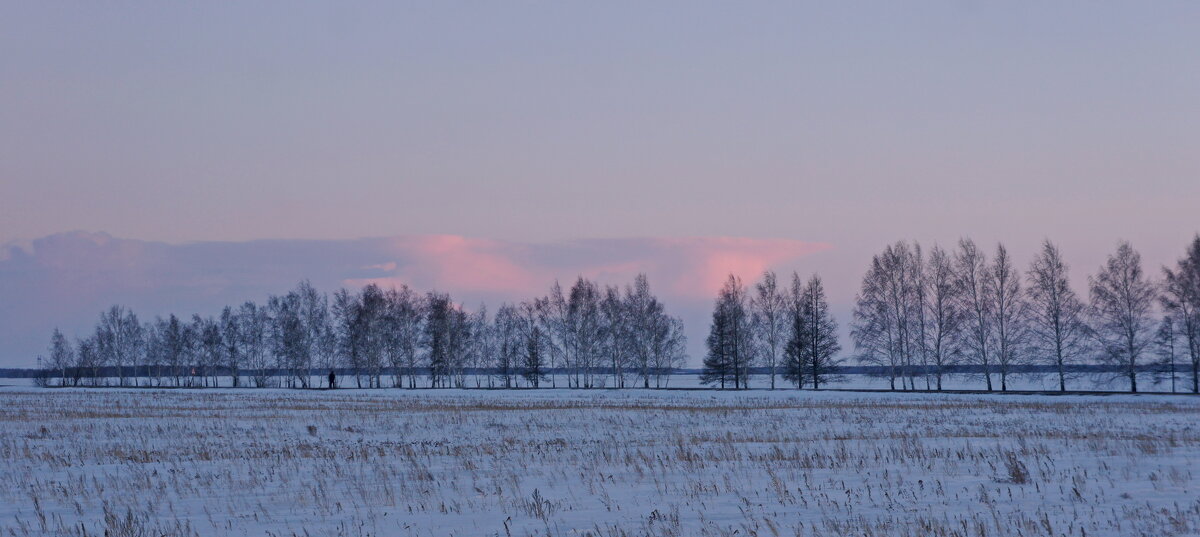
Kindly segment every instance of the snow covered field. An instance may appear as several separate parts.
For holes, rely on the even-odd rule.
[[[552,535],[633,536],[759,535],[1160,536],[1200,534],[1200,398],[1152,396],[1036,396],[757,392],[375,390],[371,391],[39,389],[0,387],[0,535],[196,535],[501,536]]]

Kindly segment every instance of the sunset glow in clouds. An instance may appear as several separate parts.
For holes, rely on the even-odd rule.
[[[730,272],[752,282],[765,269],[798,267],[810,256],[830,249],[830,245],[792,240],[724,237],[597,239],[543,243],[525,243],[449,235],[409,236],[339,241],[267,241],[170,244],[116,238],[98,233],[65,233],[5,247],[0,254],[0,303],[28,304],[25,308],[0,309],[0,340],[7,342],[0,359],[18,364],[43,350],[45,334],[57,326],[70,333],[85,330],[109,303],[127,305],[146,318],[169,314],[216,314],[223,305],[264,299],[267,294],[283,292],[304,278],[325,291],[374,283],[386,288],[405,284],[419,291],[442,290],[472,309],[483,302],[494,308],[500,302],[525,300],[545,294],[555,279],[567,287],[580,275],[605,284],[626,285],[639,273],[647,273],[652,286],[673,313],[685,318],[692,343],[700,342],[712,296]]]
[[[499,296],[531,296],[544,291],[548,282],[581,276],[605,282],[630,282],[638,273],[648,273],[669,296],[696,299],[710,299],[730,273],[753,279],[769,268],[789,263],[809,254],[828,249],[830,245],[782,239],[716,238],[676,238],[573,241],[549,247],[448,235],[389,238],[387,252],[394,252],[397,259],[363,268],[384,273],[380,276],[344,279],[343,284],[354,287],[372,283],[388,288],[403,284],[426,289],[441,289],[462,293],[484,293]],[[583,253],[577,259],[567,255],[573,251]]]

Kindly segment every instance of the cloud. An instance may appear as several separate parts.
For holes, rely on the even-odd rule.
[[[579,275],[612,285],[629,283],[636,274],[646,272],[652,285],[674,314],[684,316],[693,345],[702,340],[708,305],[727,274],[734,273],[751,282],[767,268],[787,269],[807,256],[831,248],[826,244],[791,240],[722,237],[590,239],[544,243],[527,243],[445,235],[407,236],[345,240],[275,240],[173,244],[117,238],[101,233],[70,232],[0,247],[0,366],[29,366],[44,348],[50,332],[57,326],[72,334],[85,335],[102,309],[116,302],[131,307],[145,319],[168,313],[215,315],[222,306],[282,293],[304,278],[325,291],[374,283],[386,287],[408,285],[422,291],[440,290],[469,305],[522,300],[544,293],[556,278],[566,286]]]
[[[398,270],[403,275],[414,281],[424,282],[426,286],[463,292],[483,291],[488,292],[501,292],[508,290],[528,289],[537,283],[533,268],[522,266],[519,260],[525,245],[451,235],[392,238],[391,245],[400,256],[411,261]]]
[[[678,296],[709,297],[715,294],[729,274],[735,274],[749,280],[755,279],[766,270],[807,255],[831,248],[829,244],[777,239],[754,239],[731,237],[714,238],[666,239],[658,240],[683,254],[673,259],[677,264],[676,269],[680,275],[671,288]]]
[[[685,238],[597,239],[545,244],[530,244],[467,238],[453,235],[389,238],[388,253],[395,256],[393,260],[364,267],[389,273],[383,276],[344,279],[342,283],[348,286],[360,286],[370,283],[388,287],[404,284],[418,287],[444,289],[459,292],[482,292],[500,295],[527,296],[541,292],[554,279],[572,279],[582,276],[606,283],[627,282],[640,272],[663,277],[668,295],[693,298],[710,298],[731,272],[752,279],[767,269],[830,248],[827,244],[778,239],[758,239],[731,237]]]

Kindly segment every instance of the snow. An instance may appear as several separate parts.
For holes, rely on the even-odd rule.
[[[233,535],[377,535],[381,536],[670,535],[1199,535],[1200,524],[1200,398],[1135,395],[1079,396],[1028,396],[778,391],[530,390],[508,391],[465,390],[47,389],[11,385],[0,389],[0,535]]]

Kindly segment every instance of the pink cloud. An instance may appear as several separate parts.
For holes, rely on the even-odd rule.
[[[388,238],[388,251],[396,260],[368,265],[364,269],[383,271],[386,275],[344,279],[345,286],[357,287],[371,283],[386,287],[408,284],[412,287],[470,294],[482,293],[517,298],[542,294],[556,278],[566,285],[578,275],[606,283],[625,283],[643,271],[669,296],[697,299],[711,297],[731,272],[752,281],[765,270],[792,262],[806,255],[828,249],[828,244],[782,239],[758,239],[731,237],[660,238],[575,241],[571,243],[538,245],[444,235]]]
[[[715,237],[711,238],[659,239],[668,244],[673,244],[682,251],[681,262],[684,266],[679,267],[679,274],[670,285],[676,295],[695,298],[713,296],[730,273],[749,281],[757,279],[764,271],[795,260],[807,255],[829,249],[830,244],[781,239],[759,239],[732,237]]]
[[[397,286],[403,282],[417,287],[465,292],[507,292],[531,289],[536,279],[530,271],[511,258],[521,250],[520,245],[491,240],[470,238],[454,235],[434,235],[393,238],[389,240],[388,250],[397,256],[397,260],[371,265],[366,268],[395,273],[385,277],[345,280],[346,285],[359,285],[374,283],[387,287]]]

